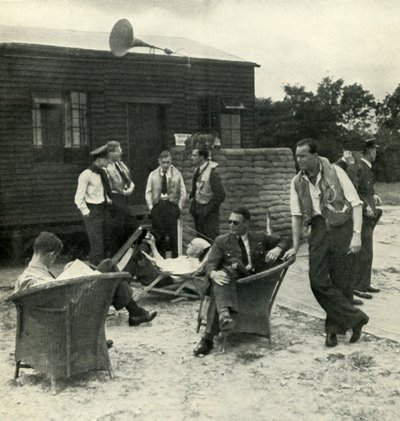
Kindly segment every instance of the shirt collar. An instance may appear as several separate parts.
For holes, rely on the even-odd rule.
[[[371,162],[370,162],[364,158],[362,156],[361,160],[366,163],[366,165],[370,168],[372,168],[372,166]]]
[[[168,169],[166,173],[166,176],[169,177],[171,176],[172,168],[172,164]],[[161,167],[159,167],[160,173],[161,177],[162,176],[164,172],[163,171]]]
[[[210,162],[208,161],[204,162],[199,168],[200,172],[204,170],[208,164]]]
[[[318,172],[315,185],[317,185],[321,179],[322,175],[321,173],[322,167],[321,163],[319,163],[319,172]],[[305,172],[304,169],[302,173],[302,178],[306,180],[308,183],[312,184],[308,176]]]
[[[28,265],[29,268],[37,269],[43,271],[47,273],[49,273],[49,269],[44,264],[37,262],[30,262]]]

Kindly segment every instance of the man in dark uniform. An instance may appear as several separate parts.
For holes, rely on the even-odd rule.
[[[381,204],[381,200],[374,190],[374,177],[372,169],[372,163],[376,160],[377,146],[374,139],[370,139],[365,142],[362,157],[353,164],[349,166],[347,172],[355,187],[363,204],[363,222],[361,235],[362,247],[360,252],[355,258],[353,274],[353,280],[354,294],[363,298],[372,298],[371,293],[376,293],[381,290],[371,285],[371,275],[373,256],[373,231],[382,214],[382,210],[375,207]]]
[[[353,254],[358,253],[361,248],[362,203],[352,183],[345,172],[338,166],[330,164],[328,160],[318,155],[318,144],[314,139],[306,138],[297,143],[296,156],[300,169],[299,173],[292,179],[290,199],[292,218],[293,248],[285,252],[284,259],[296,255],[300,246],[302,231],[302,223],[311,226],[311,232],[308,239],[309,245],[309,274],[311,289],[317,301],[327,314],[325,323],[326,339],[325,346],[337,346],[337,334],[344,334],[347,330],[352,329],[353,333],[350,339],[351,343],[358,341],[361,335],[362,328],[369,320],[368,316],[359,309],[352,305],[352,293],[351,266]]]
[[[219,234],[219,210],[221,205],[225,198],[225,194],[220,177],[216,170],[218,164],[212,161],[208,160],[209,154],[208,149],[194,149],[192,153],[192,161],[196,168],[192,180],[192,189],[190,195],[192,201],[190,207],[190,212],[194,219],[197,235],[207,240],[214,240]]]
[[[232,318],[232,312],[238,312],[236,279],[253,273],[257,273],[267,269],[274,262],[289,248],[290,242],[277,235],[268,235],[263,232],[249,232],[250,212],[244,208],[239,208],[232,211],[228,221],[230,232],[216,238],[207,259],[206,272],[210,279],[217,309],[218,315],[217,323],[211,327],[211,332],[206,332],[194,351],[194,356],[203,356],[208,354],[213,347],[213,337],[220,330],[226,332],[234,329],[235,322]]]

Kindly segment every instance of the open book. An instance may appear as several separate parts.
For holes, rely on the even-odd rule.
[[[76,258],[73,262],[66,265],[66,269],[55,279],[62,280],[93,275],[97,274],[101,274],[101,272],[92,269],[86,264],[80,260]]]

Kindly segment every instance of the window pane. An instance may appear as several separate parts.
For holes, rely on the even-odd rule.
[[[73,105],[75,105],[79,103],[79,96],[78,92],[71,92],[71,101]]]
[[[240,129],[241,125],[240,127],[241,118],[240,114],[232,114],[231,117],[231,128],[234,129]]]
[[[80,132],[79,128],[74,128],[73,131],[73,147],[79,147],[80,145]]]
[[[221,133],[221,146],[224,148],[231,148],[232,146],[231,138],[231,134],[229,130],[222,130]]]
[[[231,131],[232,147],[235,148],[239,148],[241,147],[240,130],[233,130]]]

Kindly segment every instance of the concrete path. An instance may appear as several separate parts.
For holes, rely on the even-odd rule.
[[[363,300],[364,304],[360,308],[369,315],[370,321],[362,331],[400,342],[400,271],[399,264],[400,250],[399,219],[393,216],[400,215],[400,210],[393,207],[384,213],[382,220],[376,228],[374,246],[374,257],[373,284],[381,288],[381,292],[373,295],[373,299]],[[277,304],[321,318],[325,320],[325,313],[318,304],[311,291],[308,276],[308,248],[305,243],[300,249],[296,261],[289,270],[286,276],[276,299]]]

